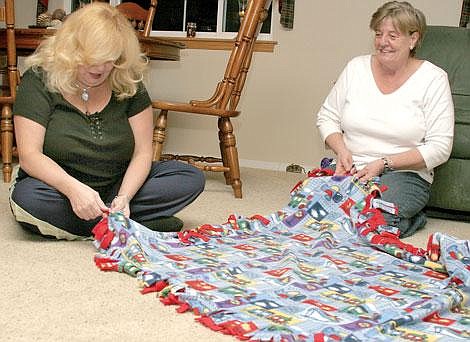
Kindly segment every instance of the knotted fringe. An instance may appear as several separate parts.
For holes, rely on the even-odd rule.
[[[119,261],[115,259],[106,257],[102,257],[98,255],[95,255],[94,260],[95,263],[98,268],[102,271],[113,271],[118,272],[119,270]]]
[[[114,237],[115,236],[113,231],[109,230],[107,217],[105,217],[93,228],[92,232],[95,238],[95,240],[100,241],[99,248],[104,249],[108,249],[110,244]]]
[[[225,230],[221,227],[217,227],[209,224],[205,224],[193,229],[189,230],[185,230],[177,233],[178,238],[182,243],[186,244],[190,244],[194,243],[198,239],[207,242],[214,237],[222,237]],[[230,224],[232,230],[239,230],[241,229],[238,223],[237,215],[231,214],[228,219],[226,223]],[[260,222],[265,227],[269,225],[272,221],[261,215],[257,214],[248,218],[251,220],[256,220]]]
[[[162,280],[157,282],[152,285],[145,287],[140,291],[142,295],[143,294],[146,294],[156,292],[160,292],[162,291],[169,285],[167,281]]]
[[[211,330],[219,332],[227,335],[231,335],[235,337],[240,340],[250,340],[250,337],[246,336],[247,333],[257,330],[258,328],[252,321],[244,322],[233,320],[225,322],[218,324],[214,322],[212,318],[206,315],[202,315],[202,316],[195,318],[195,320]]]

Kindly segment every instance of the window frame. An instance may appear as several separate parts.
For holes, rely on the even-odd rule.
[[[215,39],[232,39],[236,36],[236,32],[225,32],[219,31],[223,26],[223,24],[225,17],[219,13],[225,13],[226,0],[218,0],[217,32],[197,32],[196,38]],[[183,38],[186,37],[186,31],[161,31],[151,30],[150,36]],[[260,33],[258,36],[258,40],[262,40],[269,41],[273,40],[273,18],[271,20],[270,33]],[[109,3],[114,6],[115,6],[121,3],[121,0],[109,0]],[[185,22],[186,12],[185,10],[183,19]],[[71,8],[71,0],[66,0],[70,2],[69,8]],[[271,10],[274,11],[274,5]],[[158,4],[157,6],[157,12],[158,10]],[[271,15],[271,18],[275,17]]]
[[[220,32],[217,37],[217,33],[198,32],[196,38],[188,38],[185,31],[151,31],[150,36],[162,39],[168,39],[174,42],[178,42],[184,44],[186,49],[220,50],[231,50],[233,47],[233,40],[236,36],[236,32]],[[273,53],[277,42],[273,40],[273,36],[274,20],[275,16],[274,11],[274,6],[272,6],[271,25],[271,34],[261,33],[259,35],[253,51]],[[72,0],[64,0],[64,7],[70,14],[72,7]],[[120,4],[121,0],[107,0],[113,6]],[[222,20],[222,16],[219,16],[217,21]],[[217,26],[221,27],[218,21]]]

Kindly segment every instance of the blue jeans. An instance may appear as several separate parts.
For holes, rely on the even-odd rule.
[[[384,173],[381,177],[381,183],[388,186],[388,189],[382,193],[382,199],[389,202],[395,203],[398,207],[398,215],[391,214],[383,212],[385,219],[389,225],[397,227],[400,231],[400,238],[411,236],[418,230],[424,227],[426,223],[426,216],[423,210],[428,202],[430,195],[430,190],[431,184],[424,180],[417,174],[413,172],[402,172],[393,171]]]
[[[426,216],[423,210],[429,201],[431,184],[424,180],[417,174],[413,172],[388,171],[380,176],[381,184],[387,185],[388,189],[382,193],[382,199],[388,202],[394,203],[398,208],[398,215],[382,212],[387,224],[398,228],[400,232],[400,238],[408,237],[412,235],[417,231],[425,226],[426,222]],[[328,158],[324,158],[320,167],[335,170],[336,165],[334,159]]]
[[[16,182],[13,186],[10,200],[15,218],[24,228],[46,235],[63,238],[71,239],[90,236],[92,228],[97,224],[101,217],[93,220],[85,221],[76,216],[67,197],[52,187],[35,178],[29,176]],[[162,217],[173,215],[195,200],[204,189],[205,179],[203,173],[198,169],[188,164],[176,161],[162,161],[153,163],[147,179],[130,203],[131,219],[144,224]],[[110,204],[120,187],[120,181],[110,188],[107,195],[101,197],[105,203]],[[46,231],[50,233],[41,233]]]

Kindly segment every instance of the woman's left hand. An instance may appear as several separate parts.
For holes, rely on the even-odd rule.
[[[127,195],[117,195],[113,200],[111,204],[111,212],[115,212],[122,211],[125,217],[129,217],[130,213],[129,202]]]
[[[383,173],[384,169],[384,164],[382,160],[383,159],[378,159],[369,163],[362,169],[356,172],[354,176],[357,179],[362,182],[365,182],[376,176],[380,176]]]

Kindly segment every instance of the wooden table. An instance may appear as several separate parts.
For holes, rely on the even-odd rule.
[[[156,37],[138,37],[143,49],[143,50],[150,59],[177,61],[180,59],[180,50],[185,48],[184,44],[165,39],[161,39]],[[17,55],[22,56],[26,56],[32,53],[37,47],[44,37],[51,35],[56,31],[54,29],[32,28],[15,28],[15,38],[17,49]],[[6,49],[6,38],[5,29],[0,29],[0,49]]]

